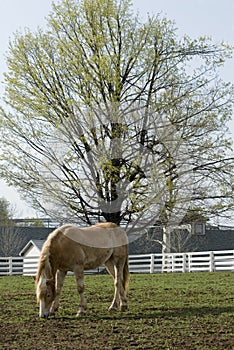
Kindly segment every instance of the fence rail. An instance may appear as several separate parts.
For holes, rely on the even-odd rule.
[[[0,257],[0,275],[22,275],[23,273],[23,260],[25,260],[21,257]]]
[[[129,269],[131,273],[155,273],[178,272],[194,272],[205,271],[209,272],[222,271],[234,271],[234,250],[227,250],[225,251],[214,251],[200,252],[178,253],[156,254],[130,255],[129,258]],[[35,275],[36,273],[39,257],[0,257],[0,275]],[[87,273],[98,273],[103,270],[104,266],[97,269],[87,271]]]

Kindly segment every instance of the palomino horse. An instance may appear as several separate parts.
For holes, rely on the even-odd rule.
[[[118,226],[112,223],[99,223],[89,227],[81,228],[71,225],[65,225],[58,228],[49,235],[43,247],[40,258],[38,268],[37,275],[35,279],[37,300],[39,304],[39,316],[46,318],[50,315],[54,315],[58,309],[61,291],[65,277],[68,271],[73,271],[76,278],[77,287],[80,298],[80,307],[76,316],[82,315],[86,310],[86,300],[84,296],[84,270],[94,269],[104,263],[109,273],[113,276],[115,289],[113,301],[109,309],[110,311],[115,310],[120,306],[120,310],[123,311],[127,309],[127,305],[126,290],[128,282],[128,242],[126,232]]]

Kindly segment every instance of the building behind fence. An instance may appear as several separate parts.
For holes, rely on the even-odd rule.
[[[129,267],[130,273],[155,273],[178,272],[199,272],[234,271],[234,250],[227,250],[223,251],[215,251],[197,252],[179,253],[157,254],[129,255]],[[0,257],[0,275],[26,275],[31,276],[36,274],[39,257],[33,257]],[[89,271],[86,273],[98,273],[103,271],[104,267],[101,266],[100,268]]]

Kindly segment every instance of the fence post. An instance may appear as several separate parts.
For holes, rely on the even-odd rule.
[[[214,272],[215,270],[214,254],[214,252],[212,251],[210,251],[210,265],[209,270],[210,272]]]
[[[13,264],[12,257],[8,257],[9,272],[10,277],[13,273]]]
[[[165,255],[167,254],[163,253],[162,254],[162,273],[166,272],[166,259]]]
[[[154,273],[154,254],[151,254],[150,257],[150,272],[151,274]]]
[[[186,271],[186,260],[187,254],[185,253],[183,253],[182,258],[182,272],[185,273]]]
[[[188,258],[188,272],[191,272],[191,253],[189,253],[187,254]]]
[[[171,254],[171,272],[175,272],[175,255],[173,254]]]
[[[232,271],[234,271],[234,249],[233,252],[233,266]]]

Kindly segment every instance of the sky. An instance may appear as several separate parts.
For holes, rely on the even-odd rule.
[[[206,35],[212,38],[215,43],[224,41],[234,46],[234,0],[136,0],[132,1],[134,10],[139,12],[143,19],[148,14],[160,14],[174,21],[177,28],[178,37],[185,35],[185,34],[193,38]],[[0,0],[0,103],[4,91],[3,74],[7,69],[5,58],[8,47],[9,40],[13,38],[13,34],[18,31],[23,31],[26,27],[32,31],[37,29],[37,27],[46,27],[46,19],[52,8],[52,0]],[[22,217],[26,217],[37,216],[37,213],[26,204],[14,188],[10,188],[0,179],[0,197],[6,198],[15,209],[15,216]],[[234,58],[231,58],[220,71],[220,75],[224,80],[234,82]],[[230,129],[234,140],[234,116],[230,124]]]

